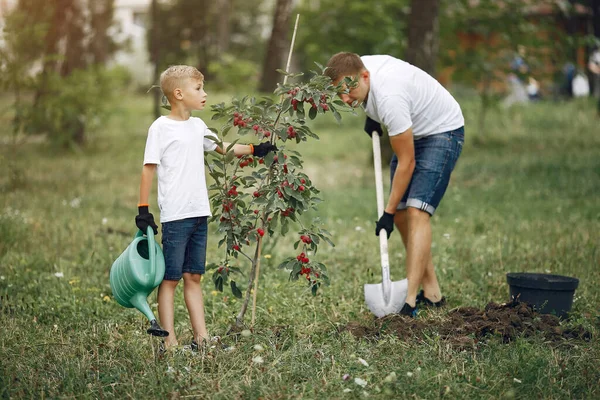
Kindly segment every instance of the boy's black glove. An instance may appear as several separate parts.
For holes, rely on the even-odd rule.
[[[258,157],[262,157],[266,156],[269,152],[273,152],[278,151],[278,150],[277,146],[272,144],[268,142],[264,142],[257,145],[253,146],[253,155],[254,155]]]
[[[383,215],[381,217],[377,222],[376,227],[376,236],[379,236],[380,231],[383,229],[385,230],[387,234],[387,238],[389,239],[394,227],[394,215],[388,213],[384,211]]]
[[[149,213],[148,206],[138,206],[138,214],[135,219],[136,225],[144,234],[147,232],[147,226],[151,226],[153,230],[155,235],[158,234],[158,227],[154,220],[153,214]]]
[[[364,127],[364,131],[371,137],[372,136],[372,132],[375,131],[379,134],[380,138],[383,134],[383,131],[381,125],[377,122],[367,116]]]

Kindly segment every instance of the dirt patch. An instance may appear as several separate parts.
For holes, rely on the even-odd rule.
[[[368,327],[352,322],[339,330],[348,331],[358,338],[371,338],[375,339],[379,336],[393,334],[400,338],[408,340],[423,337],[423,334],[435,334],[455,346],[465,348],[474,346],[480,341],[493,337],[497,337],[504,343],[508,343],[518,337],[542,336],[546,341],[557,342],[563,342],[567,339],[571,339],[587,341],[591,340],[592,334],[581,326],[571,327],[563,327],[556,316],[536,313],[529,304],[514,302],[505,304],[489,303],[483,310],[471,307],[463,307],[451,310],[448,314],[434,319],[415,319],[398,315],[393,315],[375,320],[374,326]]]

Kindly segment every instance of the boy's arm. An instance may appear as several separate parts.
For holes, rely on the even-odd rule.
[[[140,188],[138,208],[138,214],[135,219],[137,227],[144,233],[146,233],[149,226],[153,228],[154,234],[158,234],[158,227],[155,222],[153,216],[149,211],[149,205],[148,200],[156,168],[156,164],[145,164],[142,170]]]
[[[139,201],[138,206],[143,205],[148,206],[148,201],[152,184],[156,169],[156,164],[145,164],[142,170],[140,187],[139,196]]]
[[[268,142],[264,142],[255,146],[251,144],[247,145],[239,144],[235,144],[232,149],[236,156],[243,155],[254,155],[258,157],[263,157],[270,152],[278,150],[276,146]],[[225,150],[217,145],[215,151],[222,155],[225,154]],[[224,141],[223,145],[225,149],[231,144]]]

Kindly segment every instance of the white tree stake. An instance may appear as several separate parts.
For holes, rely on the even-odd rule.
[[[251,325],[253,328],[255,323],[256,307],[258,287],[258,281],[260,268],[260,264],[262,241],[262,236],[259,239],[259,244],[258,256],[255,275],[254,284],[253,297],[252,314]],[[289,52],[285,72],[286,70],[286,74],[284,77],[283,84],[285,85],[287,81],[293,50],[294,45],[296,36],[300,14],[297,14],[294,29]]]

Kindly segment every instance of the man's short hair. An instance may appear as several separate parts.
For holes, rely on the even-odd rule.
[[[183,80],[188,79],[194,79],[200,81],[204,80],[203,74],[195,67],[184,65],[174,65],[166,69],[160,76],[160,84],[162,92],[169,98],[172,96],[174,90],[180,86],[181,86]]]
[[[359,55],[351,52],[339,52],[330,58],[326,66],[325,74],[331,78],[333,82],[345,76],[354,76],[366,69]]]

